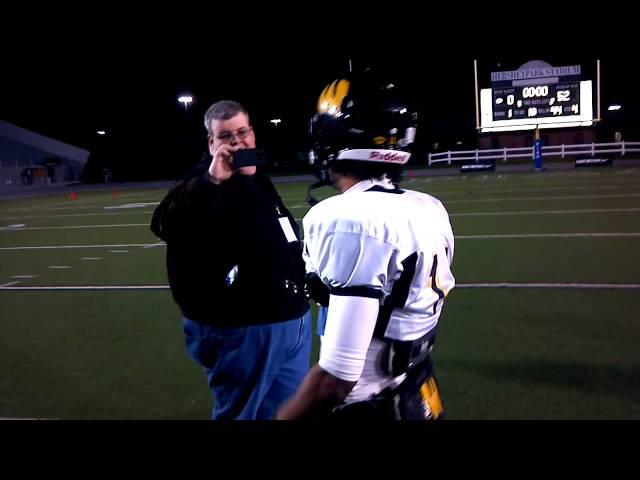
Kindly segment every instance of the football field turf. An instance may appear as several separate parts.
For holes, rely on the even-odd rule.
[[[401,186],[430,193],[441,199],[449,211],[457,241],[453,269],[458,284],[446,301],[433,357],[449,419],[640,419],[640,168],[610,168],[602,169],[406,178]],[[204,375],[185,353],[178,310],[170,297],[164,265],[165,246],[147,228],[153,211],[166,189],[79,192],[75,200],[62,194],[37,198],[0,201],[0,418],[120,419],[208,419],[211,404]],[[304,200],[307,183],[281,183],[276,186],[295,217],[300,220],[307,211]]]

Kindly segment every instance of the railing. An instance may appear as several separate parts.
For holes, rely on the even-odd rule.
[[[461,151],[450,151],[438,153],[429,153],[428,160],[429,165],[445,162],[449,164],[460,161],[467,162],[472,161],[476,163],[488,160],[501,160],[505,162],[511,158],[534,158],[534,146],[527,147],[492,149],[481,149]],[[623,156],[628,153],[640,153],[640,142],[627,142],[623,141],[611,143],[597,143],[566,145],[558,145],[542,146],[543,155],[564,157],[568,156],[584,156],[589,155],[593,157],[600,154],[617,154]]]

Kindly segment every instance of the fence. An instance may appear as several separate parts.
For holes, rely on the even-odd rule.
[[[505,162],[509,159],[520,158],[534,158],[534,146],[527,147],[492,149],[457,151],[451,151],[428,154],[428,165],[445,162],[449,165],[453,162],[467,162],[472,161],[476,163],[488,160],[494,161],[499,160]],[[628,153],[640,153],[640,142],[627,142],[623,141],[612,143],[592,143],[586,144],[542,146],[543,156],[552,156],[564,158],[568,156],[589,156],[594,157],[601,154],[616,154],[622,156]]]

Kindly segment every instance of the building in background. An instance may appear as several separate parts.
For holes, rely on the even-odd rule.
[[[17,186],[43,183],[68,182],[79,180],[90,155],[89,151],[45,136],[4,121],[0,119],[0,189],[13,188]]]

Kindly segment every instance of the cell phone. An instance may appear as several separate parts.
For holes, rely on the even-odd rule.
[[[263,150],[254,148],[255,149],[243,149],[236,151],[233,155],[233,165],[234,169],[235,169],[247,166],[253,166],[262,165],[266,164],[266,156]]]

